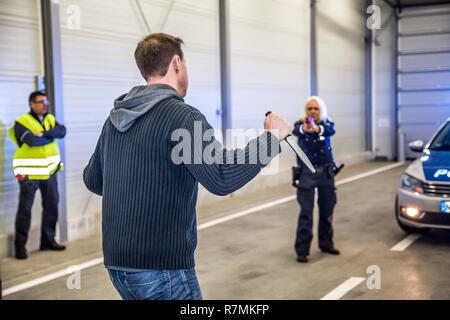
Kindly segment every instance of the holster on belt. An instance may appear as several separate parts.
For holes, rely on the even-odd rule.
[[[292,176],[293,182],[292,180],[292,185],[297,188],[299,187],[299,183],[298,185],[300,179],[301,167],[292,167]]]
[[[333,162],[333,166],[334,176],[338,176],[337,175],[345,165],[343,163],[338,166],[339,165],[335,162]]]

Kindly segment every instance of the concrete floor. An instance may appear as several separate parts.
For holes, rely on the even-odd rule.
[[[320,299],[351,277],[363,277],[364,281],[344,295],[341,299],[450,299],[450,270],[446,264],[450,259],[450,231],[434,230],[422,236],[403,252],[390,251],[392,247],[406,237],[397,225],[394,216],[394,202],[400,176],[407,165],[404,165],[384,172],[338,186],[338,201],[334,217],[335,246],[342,251],[340,256],[331,256],[320,252],[317,246],[317,235],[314,235],[309,264],[297,263],[293,246],[299,210],[299,204],[294,200],[223,223],[199,231],[196,258],[197,271],[204,298],[232,300],[237,299]],[[96,235],[85,239],[68,242],[66,252],[32,252],[27,260],[3,259],[1,267],[4,289],[62,270],[68,267],[101,257],[100,235]],[[64,276],[4,297],[4,299],[120,299],[112,285],[102,264],[81,270],[81,289],[67,289],[66,282],[69,276]],[[198,223],[203,223],[295,194],[295,189],[288,184],[257,193],[198,208]],[[369,162],[345,168],[338,177],[337,181],[390,164],[385,162]],[[367,273],[367,267],[377,265],[381,272],[381,289],[368,289],[367,282],[371,274]],[[314,224],[316,230],[318,218],[316,210]]]

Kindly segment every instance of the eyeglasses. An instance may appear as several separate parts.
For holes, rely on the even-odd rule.
[[[41,101],[36,101],[33,103],[42,104],[49,104],[49,101],[47,100],[43,100]]]
[[[315,107],[308,107],[307,109],[308,111],[317,110],[321,110],[319,108]]]

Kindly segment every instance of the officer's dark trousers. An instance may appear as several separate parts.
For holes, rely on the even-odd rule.
[[[15,247],[24,247],[27,241],[29,231],[31,222],[31,210],[37,189],[41,189],[43,211],[42,215],[41,232],[41,245],[49,244],[54,240],[55,234],[56,224],[58,217],[58,195],[56,175],[55,173],[47,180],[31,180],[19,181],[20,188],[19,203],[15,224]]]
[[[319,248],[327,250],[333,247],[333,235],[332,220],[334,207],[336,203],[336,196],[333,172],[327,169],[320,173],[313,174],[306,168],[302,168],[299,181],[299,187],[297,190],[297,199],[300,205],[301,209],[299,217],[296,237],[295,248],[297,255],[309,255],[312,238],[314,198],[315,196],[315,188],[318,188],[319,224],[318,230],[319,238]]]

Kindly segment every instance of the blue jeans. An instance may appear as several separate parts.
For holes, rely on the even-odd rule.
[[[113,270],[108,269],[109,276],[114,286],[120,295],[124,300],[202,300],[202,295],[194,267],[193,269],[165,270],[160,270],[136,272],[129,272]]]

